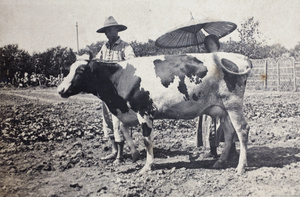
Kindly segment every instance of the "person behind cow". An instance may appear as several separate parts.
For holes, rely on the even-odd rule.
[[[97,33],[105,33],[108,40],[107,42],[103,44],[102,48],[95,57],[101,61],[110,63],[123,61],[135,57],[133,49],[128,43],[124,41],[118,36],[118,32],[126,30],[128,28],[124,25],[118,24],[116,20],[111,16],[110,16],[105,19],[104,26],[97,30]],[[120,130],[120,123],[118,119],[113,115],[109,112],[108,108],[104,102],[102,102],[103,122],[103,126],[104,136],[109,139],[112,145],[112,153],[100,159],[105,160],[112,159],[116,158],[116,162],[120,161],[122,157],[123,152],[124,140]]]
[[[209,139],[210,151],[208,155],[206,156],[217,158],[218,156],[217,152],[217,148],[219,144],[220,141],[224,141],[223,133],[222,126],[219,119],[215,118],[213,118],[207,115],[203,115],[203,124],[209,131]],[[204,41],[204,45],[207,52],[210,53],[218,52],[220,48],[219,38],[215,35],[209,35],[205,37]],[[231,147],[230,154],[233,155],[238,154],[236,150],[235,142],[233,142]],[[217,126],[219,126],[217,131]]]

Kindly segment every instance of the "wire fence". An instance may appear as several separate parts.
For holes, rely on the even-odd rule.
[[[259,90],[280,91],[299,91],[300,87],[300,62],[296,62],[293,58],[285,58],[275,59],[270,58],[266,59],[252,59],[253,68],[247,82],[247,90]]]

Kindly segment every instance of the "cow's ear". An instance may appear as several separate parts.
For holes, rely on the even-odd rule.
[[[75,54],[71,48],[69,48],[69,51],[72,56],[77,56]]]

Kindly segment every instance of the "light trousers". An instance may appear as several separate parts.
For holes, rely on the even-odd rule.
[[[109,138],[115,137],[115,142],[120,142],[124,141],[124,138],[122,133],[120,129],[120,122],[118,118],[112,114],[110,112],[107,106],[104,102],[102,102],[103,122],[103,127],[104,137]]]

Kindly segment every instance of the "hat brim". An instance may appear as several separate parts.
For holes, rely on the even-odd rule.
[[[124,25],[109,25],[111,26],[106,26],[101,28],[96,31],[98,33],[105,33],[106,29],[109,27],[117,27],[119,32],[122,31],[126,30],[128,28]]]

